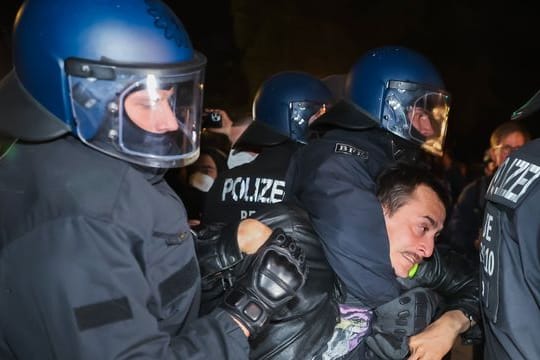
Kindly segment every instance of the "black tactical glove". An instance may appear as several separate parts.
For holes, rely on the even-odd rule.
[[[264,326],[271,315],[276,311],[280,309],[295,296],[297,291],[304,285],[307,275],[304,254],[300,247],[280,229],[275,229],[264,245],[253,255],[253,259],[243,276],[239,278],[233,288],[227,292],[222,306],[237,319],[246,326],[252,337],[256,336]]]
[[[417,334],[430,324],[435,314],[440,300],[438,295],[431,290],[423,288],[415,288],[410,290],[393,300],[376,308],[374,312],[374,319],[372,322],[372,334],[366,338],[366,343],[369,349],[382,359],[402,359],[406,357],[409,351],[408,342],[408,337]]]
[[[367,352],[365,357],[368,359],[397,360],[405,359],[409,353],[407,337],[400,337],[393,334],[375,333],[366,338]]]
[[[239,248],[237,237],[237,231],[239,223],[235,223],[227,225],[219,222],[214,224],[209,224],[194,230],[196,237],[196,248],[202,280],[203,288],[211,288],[218,284],[224,291],[232,286],[233,281],[231,269],[241,261],[244,257]]]

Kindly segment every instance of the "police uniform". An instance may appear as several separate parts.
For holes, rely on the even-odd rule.
[[[287,176],[286,195],[299,203],[308,213],[316,231],[321,238],[328,261],[347,289],[347,293],[362,301],[364,306],[374,308],[398,296],[400,287],[396,279],[388,256],[389,248],[383,213],[376,195],[375,179],[384,167],[394,161],[394,150],[391,143],[396,136],[382,129],[351,103],[340,102],[316,122],[317,126],[346,123],[345,125],[330,127],[320,138],[312,141],[296,153],[291,162]]]
[[[206,197],[202,218],[202,223],[214,223],[218,222],[229,223],[252,216],[258,212],[282,201],[285,196],[285,176],[291,156],[301,145],[285,136],[278,133],[261,121],[254,121],[245,131],[233,147],[233,151],[252,151],[258,153],[257,158],[250,162],[219,173]]]
[[[17,143],[0,162],[0,229],[0,359],[59,359],[172,358],[195,359],[248,358],[248,339],[227,313],[220,310],[197,320],[200,297],[200,277],[192,239],[181,202],[160,177],[91,149],[69,135],[53,141],[39,144]]]
[[[540,343],[537,338],[540,327],[540,215],[540,140],[536,139],[526,144],[522,148],[511,154],[495,173],[487,192],[480,253],[481,267],[481,293],[483,309],[485,333],[485,344],[484,351],[486,359],[536,359],[540,353]]]
[[[410,283],[406,286],[396,277],[389,258],[389,245],[383,212],[379,201],[376,196],[376,178],[383,169],[398,159],[402,161],[411,161],[417,159],[416,151],[391,133],[382,129],[357,107],[345,100],[333,106],[330,111],[318,120],[314,129],[322,133],[320,138],[312,141],[293,156],[287,175],[287,197],[296,202],[308,212],[314,228],[321,239],[327,260],[346,289],[346,304],[365,310],[373,309],[398,297],[406,287],[424,286],[444,294],[448,309],[459,309],[476,321],[480,318],[478,303],[478,283],[474,275],[463,271],[463,261],[441,261],[442,257],[435,255],[429,262],[425,262],[425,273],[418,283]],[[369,358],[365,351],[365,342],[361,342],[349,356],[360,358]]]

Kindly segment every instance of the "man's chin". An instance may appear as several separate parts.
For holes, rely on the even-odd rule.
[[[407,278],[408,276],[409,269],[406,269],[406,267],[393,267],[394,273],[397,276],[395,277],[403,278]]]

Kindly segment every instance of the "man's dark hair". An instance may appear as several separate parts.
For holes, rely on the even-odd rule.
[[[450,204],[450,196],[447,188],[438,177],[431,172],[427,167],[420,165],[398,162],[386,168],[377,178],[377,196],[382,205],[389,211],[389,215],[391,215],[407,202],[412,194],[419,185],[424,185],[432,189],[437,195],[448,211]]]

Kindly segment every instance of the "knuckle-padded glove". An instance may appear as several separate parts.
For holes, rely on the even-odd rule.
[[[279,310],[295,297],[298,290],[304,285],[307,275],[304,253],[294,240],[289,237],[280,229],[275,229],[264,245],[253,255],[253,259],[243,275],[237,281],[233,287],[225,295],[224,301],[222,306],[248,329],[251,337],[255,337],[265,325],[272,314]]]
[[[366,339],[366,343],[369,348],[380,357],[384,359],[401,359],[405,357],[409,351],[408,346],[408,337],[412,336],[420,332],[428,326],[435,316],[440,299],[438,295],[433,291],[425,288],[417,287],[406,292],[395,299],[376,308],[374,312],[374,319],[372,322],[372,334]]]

